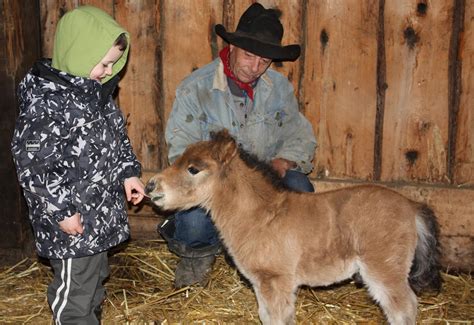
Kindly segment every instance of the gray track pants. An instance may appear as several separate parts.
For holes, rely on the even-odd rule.
[[[48,287],[47,294],[48,302],[53,313],[55,324],[100,324],[101,305],[105,296],[105,288],[102,283],[109,276],[109,270],[107,252],[103,252],[92,256],[77,258],[49,260],[54,272],[54,279]]]

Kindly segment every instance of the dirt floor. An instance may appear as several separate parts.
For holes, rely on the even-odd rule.
[[[194,286],[177,290],[173,288],[173,272],[178,259],[167,250],[166,245],[161,241],[132,241],[110,256],[111,275],[106,284],[108,295],[104,305],[103,324],[259,324],[256,301],[252,290],[235,269],[228,265],[223,256],[219,256],[213,270],[210,282],[204,287]],[[0,324],[51,324],[51,314],[47,305],[45,292],[52,275],[51,270],[47,264],[32,256],[12,266],[0,268]],[[359,288],[351,281],[328,288],[301,288],[298,293],[296,318],[298,324],[381,324],[385,323],[381,310],[370,298],[365,288]],[[452,275],[443,273],[444,283],[443,291],[439,295],[424,294],[419,297],[418,324],[474,324],[474,279],[469,275]]]

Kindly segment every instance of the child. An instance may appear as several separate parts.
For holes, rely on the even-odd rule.
[[[132,151],[126,132],[124,118],[111,97],[119,79],[118,74],[125,65],[129,49],[129,34],[102,10],[89,6],[82,6],[65,14],[60,20],[57,27],[52,61],[45,59],[38,61],[20,83],[18,92],[20,109],[12,142],[12,151],[20,184],[23,188],[36,241],[38,255],[49,259],[54,272],[54,277],[47,291],[48,300],[56,323],[81,324],[98,324],[105,292],[102,282],[108,275],[107,251],[129,237],[129,229],[123,193],[124,188],[127,200],[137,205],[144,197],[143,185],[139,179],[141,167]]]

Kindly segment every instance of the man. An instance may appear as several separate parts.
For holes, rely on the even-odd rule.
[[[219,57],[209,64],[195,71],[181,83],[176,92],[176,98],[166,128],[166,140],[168,145],[170,163],[180,156],[189,144],[203,140],[208,140],[211,132],[227,128],[242,148],[269,163],[282,178],[283,182],[294,191],[314,191],[313,187],[306,175],[312,168],[311,162],[316,144],[311,125],[299,112],[292,85],[283,75],[269,68],[273,60],[284,61],[294,61],[300,56],[300,45],[281,46],[283,27],[275,10],[265,8],[257,3],[253,3],[243,14],[234,33],[229,32],[220,24],[215,27],[216,33],[230,44],[220,52]],[[174,217],[164,222],[159,228],[160,233],[168,242],[170,250],[182,257],[175,272],[175,286],[179,288],[196,283],[203,285],[207,282],[207,275],[220,249],[220,243],[217,232],[209,216],[201,208],[194,208],[190,210],[177,212]]]

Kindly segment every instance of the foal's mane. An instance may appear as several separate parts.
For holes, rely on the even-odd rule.
[[[242,161],[251,169],[263,175],[266,179],[270,181],[271,185],[276,189],[280,191],[292,191],[289,187],[283,183],[282,178],[278,174],[269,164],[264,161],[260,160],[256,155],[248,152],[241,147],[236,144],[239,156]],[[221,142],[225,142],[230,140],[236,143],[234,138],[229,134],[227,130],[223,129],[223,130],[216,132],[211,132],[210,137],[212,141]]]
[[[286,190],[290,190],[285,184],[274,169],[267,163],[257,158],[257,156],[248,152],[241,148],[239,148],[238,151],[240,159],[251,169],[263,175],[266,179],[270,181],[270,182],[274,188],[281,191]]]

